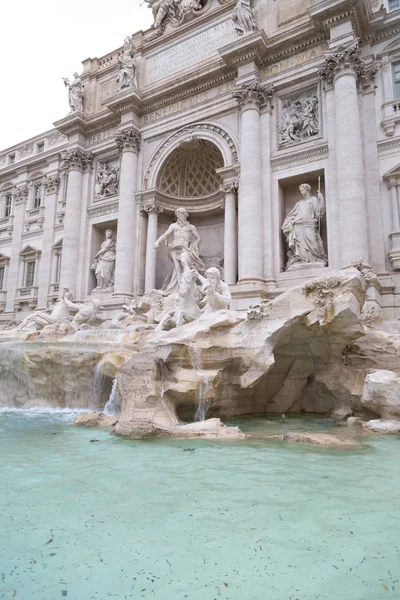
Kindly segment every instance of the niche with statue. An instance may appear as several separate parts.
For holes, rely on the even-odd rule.
[[[281,244],[281,270],[286,271],[292,271],[304,269],[324,267],[328,265],[326,216],[325,189],[323,171],[319,171],[289,178],[279,181],[280,202]]]

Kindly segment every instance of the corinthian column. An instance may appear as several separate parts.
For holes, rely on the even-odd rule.
[[[367,216],[364,183],[364,173],[358,96],[357,91],[357,80],[362,78],[366,70],[357,42],[345,47],[340,47],[336,50],[325,53],[325,64],[320,70],[320,74],[324,80],[333,85],[334,89],[335,115],[336,115],[335,132],[337,179],[340,231],[341,260],[344,265],[361,258],[368,263],[369,256],[368,247]]]
[[[92,166],[93,156],[90,152],[86,152],[76,148],[77,149],[67,151],[63,156],[63,168],[68,169],[68,182],[64,223],[63,247],[60,280],[60,289],[62,290],[64,286],[68,286],[71,292],[76,293],[79,251],[82,195],[82,184],[83,172]]]
[[[58,174],[44,178],[43,184],[46,198],[45,201],[45,210],[43,232],[43,248],[41,257],[41,261],[39,277],[38,302],[38,308],[47,308],[47,297],[49,293],[49,286],[51,282],[52,252],[54,231],[53,231],[59,185],[60,180]]]
[[[238,186],[238,182],[232,181],[223,184],[222,189],[225,195],[224,200],[224,279],[227,284],[235,284],[237,277],[237,228],[236,205],[236,198]]]
[[[137,187],[137,159],[140,146],[140,135],[135,129],[131,128],[114,137],[121,152],[121,159],[119,193],[119,204],[118,227],[116,250],[116,258],[114,296],[132,296],[134,269],[134,256],[136,228],[136,207],[135,194]]]
[[[156,258],[157,254],[154,245],[158,238],[158,214],[163,210],[154,202],[153,202],[143,206],[143,210],[148,216],[147,232],[146,251],[145,283],[145,292],[149,291],[155,288],[156,282]]]
[[[249,281],[262,281],[263,275],[263,228],[261,170],[261,143],[260,112],[270,96],[271,91],[260,85],[258,81],[253,81],[252,83],[234,92],[234,96],[237,100],[241,115],[241,155],[239,189],[238,212],[239,277],[239,283]]]

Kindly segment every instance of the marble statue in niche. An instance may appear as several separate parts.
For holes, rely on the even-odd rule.
[[[200,238],[195,226],[188,222],[189,212],[183,208],[179,208],[175,211],[176,223],[171,224],[167,230],[154,244],[154,248],[158,248],[164,240],[167,244],[167,249],[168,255],[173,264],[173,268],[172,272],[166,279],[163,285],[162,289],[166,294],[179,290],[183,273],[191,269],[196,269],[205,272],[205,265],[199,255],[199,250]]]
[[[236,31],[240,36],[246,33],[256,31],[257,27],[252,11],[251,4],[251,0],[237,0],[236,6],[232,14],[232,18]]]
[[[319,134],[320,130],[319,119],[319,104],[316,89],[313,92],[299,97],[282,100],[280,121],[279,128],[279,141],[281,145],[295,143],[309,139]]]
[[[96,174],[95,193],[95,197],[98,198],[115,194],[118,192],[119,174],[119,168],[115,166],[111,168],[106,161],[104,161],[99,163],[98,169]]]
[[[286,270],[298,268],[311,263],[315,266],[326,266],[327,262],[327,256],[320,233],[320,227],[321,219],[325,213],[325,203],[324,198],[321,192],[317,190],[317,195],[311,195],[311,186],[305,183],[298,186],[302,197],[288,214],[285,219],[282,226],[282,230],[286,238],[288,249],[288,258],[286,266]]]
[[[119,68],[118,78],[117,78],[119,90],[137,85],[136,80],[136,69],[134,57],[135,49],[133,42],[132,36],[127,36],[124,41],[123,53],[118,62]]]
[[[83,110],[84,87],[78,74],[75,72],[73,76],[74,78],[72,82],[70,82],[69,78],[63,78],[64,84],[68,89],[68,98],[70,109],[70,113],[78,112],[82,112]]]
[[[113,231],[109,229],[105,231],[105,239],[101,245],[100,249],[96,254],[91,268],[94,272],[97,282],[97,286],[91,291],[113,291],[115,266],[116,256],[115,251],[116,243],[115,243]]]

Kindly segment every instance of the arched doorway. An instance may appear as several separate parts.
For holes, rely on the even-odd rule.
[[[216,266],[224,273],[225,236],[225,215],[224,204],[226,193],[220,188],[223,181],[221,174],[225,167],[223,154],[213,141],[192,134],[184,136],[164,158],[159,167],[154,183],[154,188],[145,194],[143,207],[148,216],[146,256],[145,292],[154,287],[161,288],[171,269],[171,265],[164,247],[160,247],[157,252],[153,248],[154,242],[165,232],[174,219],[174,212],[179,206],[189,210],[189,221],[195,226],[200,237],[200,255],[206,267]]]

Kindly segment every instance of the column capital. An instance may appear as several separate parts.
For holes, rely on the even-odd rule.
[[[15,204],[16,205],[22,204],[26,203],[28,194],[28,187],[25,183],[24,185],[17,187],[13,188],[12,193]]]
[[[74,149],[65,151],[61,156],[62,158],[62,168],[68,171],[73,170],[77,170],[82,172],[92,167],[93,161],[93,154],[89,151],[84,151],[79,148]]]
[[[58,174],[57,174],[50,176],[46,176],[43,181],[44,191],[45,189],[45,194],[48,195],[56,194],[58,190],[60,181],[60,178]]]
[[[238,180],[230,180],[232,181],[227,181],[222,183],[220,187],[220,190],[225,194],[234,193],[232,194],[237,194],[239,184]]]
[[[145,213],[149,215],[151,214],[155,214],[157,215],[163,212],[163,208],[158,205],[157,202],[153,201],[154,202],[149,202],[143,205],[142,204],[141,210]]]
[[[132,127],[114,136],[115,137],[115,141],[118,148],[121,152],[125,150],[131,150],[137,153],[139,152],[140,148],[141,137],[139,132]]]
[[[321,78],[328,84],[334,84],[338,77],[344,74],[350,74],[354,75],[362,91],[366,91],[369,86],[374,83],[374,79],[379,67],[378,63],[374,60],[372,64],[366,64],[361,57],[361,50],[357,40],[348,45],[339,45],[335,50],[329,50],[324,54],[325,62],[318,71]]]
[[[255,80],[244,86],[239,89],[233,91],[233,96],[237,101],[239,109],[242,111],[248,108],[255,108],[260,110],[267,106],[271,109],[271,100],[273,93],[273,86],[267,86],[261,85],[259,81],[255,79]]]

